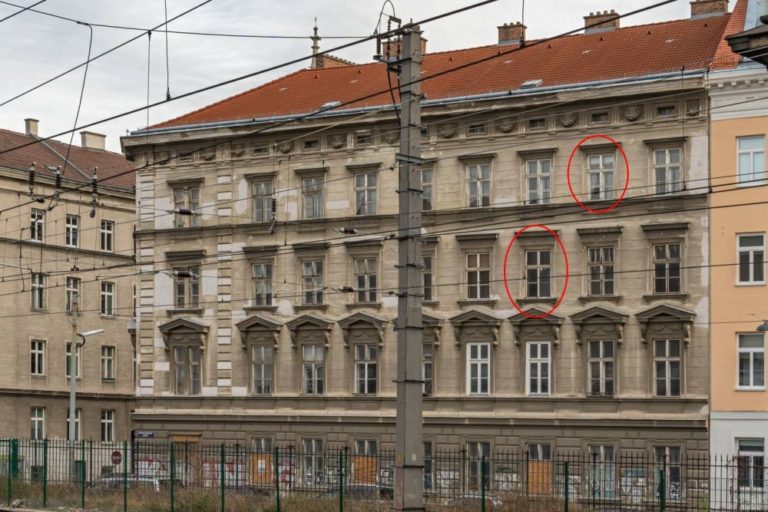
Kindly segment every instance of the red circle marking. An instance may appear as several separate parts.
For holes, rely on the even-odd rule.
[[[503,265],[503,272],[504,284],[507,295],[511,303],[520,314],[530,319],[542,319],[548,317],[559,307],[563,300],[568,286],[569,276],[569,264],[566,250],[562,241],[555,231],[543,224],[531,224],[516,232],[514,236],[508,245],[505,253]],[[565,264],[565,277],[562,291],[555,304],[546,312],[542,314],[531,314],[523,310],[515,300],[509,288],[507,276],[507,265],[510,252],[512,247],[522,233],[531,228],[538,228],[547,231],[556,241],[562,252]]]
[[[613,138],[604,134],[594,134],[584,138],[575,146],[570,155],[567,166],[567,182],[570,193],[577,204],[586,212],[600,215],[611,211],[617,207],[623,200],[627,192],[628,188],[630,173],[630,166],[626,154],[620,144]],[[574,156],[581,145],[590,140],[597,138],[607,139],[617,147],[625,163],[625,183],[621,194],[612,204],[605,208],[601,209],[594,209],[587,206],[580,201],[573,189],[571,181],[571,167]]]

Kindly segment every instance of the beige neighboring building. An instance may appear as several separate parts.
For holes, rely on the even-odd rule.
[[[38,141],[38,120],[27,119],[24,133],[0,129],[0,148],[4,150],[34,141],[38,143],[0,155],[0,208],[9,210],[2,212],[0,246],[0,332],[4,333],[0,345],[0,431],[5,438],[62,439],[68,438],[68,365],[71,336],[71,305],[75,296],[79,296],[79,332],[102,328],[105,333],[90,337],[74,358],[78,365],[77,402],[78,438],[86,440],[123,440],[129,436],[128,422],[134,390],[132,335],[128,332],[133,318],[133,230],[135,212],[133,174],[117,175],[134,167],[122,155],[105,150],[105,136],[83,131],[82,146],[73,146],[61,180],[61,195],[58,199],[29,202],[56,193],[56,168],[63,169],[68,145],[55,141]],[[94,206],[90,183],[94,167],[99,179],[97,202]],[[29,168],[35,163],[34,187],[30,189]],[[71,190],[84,186],[80,193]]]
[[[610,462],[622,454],[645,454],[674,466],[683,456],[707,452],[708,387],[708,105],[705,74],[728,26],[727,2],[694,1],[692,18],[623,29],[607,11],[585,19],[612,18],[608,26],[501,57],[424,83],[422,186],[424,191],[424,405],[426,449],[466,449],[475,455],[506,448],[545,462],[562,450],[577,450]],[[125,152],[141,169],[138,175],[136,250],[143,270],[138,293],[139,387],[133,425],[147,435],[180,440],[236,440],[260,448],[291,444],[309,452],[348,444],[359,454],[394,446],[397,277],[396,121],[388,94],[299,122],[276,126],[292,116],[387,88],[383,63],[300,70],[262,86],[122,139]],[[505,251],[516,232],[530,223],[545,223],[558,233],[568,253],[570,280],[562,305],[545,320],[528,320],[506,298],[502,276]],[[565,258],[553,239],[529,229],[512,248],[508,268],[511,289],[526,312],[548,311],[564,288]],[[424,55],[424,75],[511,49],[520,43],[525,27],[515,24],[499,26],[499,44]],[[622,151],[607,139],[591,139],[574,151],[571,174],[574,191],[590,208],[608,208],[625,184],[624,151],[631,167],[626,198],[615,210],[600,216],[583,212],[570,197],[565,171],[572,151],[584,137],[603,133],[616,140]]]

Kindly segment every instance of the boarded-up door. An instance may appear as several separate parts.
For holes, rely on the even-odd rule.
[[[251,455],[251,481],[254,486],[267,487],[274,484],[274,479],[272,465],[272,458],[271,454],[259,453]]]
[[[352,456],[352,467],[354,482],[356,484],[376,484],[377,466],[376,461],[377,461],[376,457],[354,455],[356,456]]]

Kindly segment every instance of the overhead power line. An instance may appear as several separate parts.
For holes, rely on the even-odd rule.
[[[31,5],[26,7],[18,5],[12,4],[7,4],[12,6],[20,9],[20,10],[5,17],[0,19],[0,23],[1,23],[18,15],[28,11],[33,12],[38,12],[31,8],[43,3],[48,0],[41,0]],[[1,3],[7,3],[5,2],[0,2]]]

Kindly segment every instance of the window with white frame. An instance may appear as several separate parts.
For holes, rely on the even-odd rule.
[[[681,243],[663,243],[653,245],[654,257],[654,293],[662,294],[665,293],[681,293]]]
[[[115,223],[113,221],[107,220],[100,220],[100,250],[108,252],[114,252]]]
[[[611,153],[605,154],[592,154],[587,156],[587,170],[589,193],[589,200],[603,200],[612,199],[614,195],[615,153]]]
[[[304,484],[311,486],[320,485],[324,483],[325,477],[325,473],[324,444],[322,439],[303,439],[303,468]]]
[[[355,392],[359,394],[375,394],[377,390],[377,374],[378,348],[376,344],[357,344],[354,346],[355,360]]]
[[[184,267],[177,267],[173,268],[175,284],[175,308],[194,308],[199,305],[200,287],[200,270],[198,266],[186,266]]]
[[[422,211],[429,211],[433,209],[433,176],[434,170],[430,166],[425,168],[421,169],[420,175],[421,179],[422,195]]]
[[[737,470],[738,476],[738,485],[741,490],[753,490],[762,493],[765,489],[765,479],[766,475],[765,458],[765,442],[763,438],[758,438],[754,439],[741,439],[737,440],[738,448]]]
[[[739,182],[743,184],[761,184],[760,182],[764,181],[766,169],[765,164],[765,135],[756,136],[737,137],[738,159],[738,168]]]
[[[72,356],[72,342],[67,342],[65,347],[66,353],[66,374],[67,378],[70,378],[72,374],[72,370],[74,369],[76,379],[81,377],[81,351],[82,347],[80,344],[76,344],[74,356],[74,362]]]
[[[653,171],[655,190],[656,195],[667,195],[677,193],[683,190],[683,179],[681,169],[681,158],[682,150],[679,148],[661,148],[653,150]]]
[[[43,242],[45,235],[45,210],[41,209],[32,208],[30,216],[30,238],[32,241]]]
[[[533,461],[548,461],[552,459],[552,454],[551,445],[546,443],[528,443],[527,448],[528,460]]]
[[[45,407],[31,407],[30,412],[30,439],[34,441],[40,441],[44,440],[46,435],[45,428]]]
[[[198,346],[177,346],[173,348],[174,390],[175,395],[188,396],[199,395],[201,391],[202,373],[202,348]]]
[[[200,222],[199,210],[200,210],[200,185],[187,185],[185,186],[178,186],[173,188],[174,206],[175,213],[174,226],[178,228],[191,227],[199,226]]]
[[[65,311],[70,312],[74,311],[75,305],[79,304],[81,280],[80,278],[72,277],[67,277],[65,283]]]
[[[470,253],[466,254],[467,268],[466,266],[467,283],[467,299],[471,300],[490,299],[490,253]]]
[[[251,363],[252,387],[252,393],[255,395],[271,395],[273,390],[273,373],[274,369],[273,356],[273,347],[269,345],[251,345],[250,349]]]
[[[655,463],[654,474],[655,489],[660,487],[659,476],[660,472],[664,473],[665,487],[668,500],[675,501],[682,499],[682,452],[680,447],[670,446],[654,446],[654,459]]]
[[[467,206],[471,208],[478,208],[490,206],[490,197],[491,175],[490,163],[472,163],[466,165]]]
[[[765,238],[764,234],[746,234],[737,236],[738,242],[738,280],[739,284],[765,284]]]
[[[273,443],[272,438],[266,437],[255,437],[251,439],[251,449],[253,453],[262,454],[271,454],[273,451]]]
[[[590,456],[590,495],[596,498],[614,498],[616,490],[616,480],[618,476],[616,473],[616,460],[615,447],[611,445],[589,445],[588,449]]]
[[[354,258],[354,280],[355,286],[356,302],[361,303],[375,303],[377,300],[377,271],[378,263],[376,258],[372,257]]]
[[[266,262],[259,262],[251,264],[252,274],[253,306],[271,306],[273,302],[273,270],[272,263]]]
[[[467,442],[467,484],[470,491],[476,491],[480,490],[483,483],[482,481],[484,474],[486,479],[491,479],[487,473],[490,465],[489,462],[491,447],[490,442],[476,441]],[[481,466],[485,464],[485,469]]]
[[[80,216],[72,214],[67,214],[65,221],[65,245],[72,247],[79,247]]]
[[[654,341],[654,363],[655,395],[661,397],[670,397],[681,396],[682,386],[682,371],[681,344],[680,340],[672,339],[658,339]]]
[[[613,396],[614,392],[614,341],[588,341],[589,371],[589,394],[592,396]]]
[[[69,441],[79,441],[81,437],[81,432],[80,428],[81,422],[81,409],[75,409],[74,422],[74,438],[70,438],[70,427],[69,429],[71,419],[70,416],[70,410],[71,409],[67,408],[66,418],[67,422],[67,435],[66,439]]]
[[[115,380],[115,362],[116,348],[113,346],[108,346],[106,345],[101,347],[101,376],[102,380]]]
[[[422,378],[423,382],[422,389],[423,396],[432,396],[434,389],[434,343],[422,343]]]
[[[423,291],[423,301],[427,302],[436,300],[433,287],[433,271],[434,273],[433,264],[433,255],[429,254],[422,256],[423,267],[422,271]]]
[[[46,342],[43,340],[31,340],[30,345],[30,363],[31,361],[30,371],[31,375],[41,376],[45,374],[45,360]]]
[[[525,161],[526,171],[526,177],[528,204],[549,204],[550,200],[551,180],[551,159],[534,159]]]
[[[315,176],[313,177],[306,177],[302,179],[303,207],[303,218],[308,220],[315,219],[321,219],[324,215],[324,185],[322,176]]]
[[[738,388],[743,389],[765,389],[765,346],[763,333],[738,334]]]
[[[324,383],[325,379],[324,364],[324,346],[319,344],[308,344],[302,346],[303,364],[303,393],[309,395],[320,395],[324,394]]]
[[[44,310],[46,305],[45,298],[46,275],[42,273],[32,273],[31,278],[31,306],[33,310]]]
[[[311,260],[309,261],[302,261],[302,282],[303,304],[308,305],[319,305],[323,304],[324,291],[323,278],[323,260]]]
[[[363,456],[376,457],[378,453],[377,446],[377,441],[373,439],[359,439],[354,441],[355,455],[359,456]]]
[[[103,281],[100,284],[100,311],[101,315],[110,316],[115,316],[115,283]]]
[[[551,358],[550,350],[551,344],[547,341],[532,341],[527,343],[527,362],[526,367],[527,379],[527,394],[532,396],[536,395],[541,396],[548,396],[550,393],[550,371],[551,367],[550,356]]]
[[[615,291],[614,282],[614,247],[590,247],[588,250],[588,267],[589,289],[589,295],[594,296],[607,296],[614,295]]]
[[[378,173],[374,171],[356,174],[354,178],[355,188],[355,214],[360,216],[371,215],[375,215],[377,210],[377,189]]]
[[[273,219],[272,204],[273,206],[273,184],[272,180],[254,180],[251,185],[253,216],[254,222],[259,223],[271,222]]]
[[[526,295],[530,298],[547,298],[551,296],[551,250],[530,250],[526,252]]]
[[[115,410],[102,410],[101,413],[100,429],[101,437],[101,442],[114,442],[115,438]]]
[[[466,345],[467,363],[467,395],[490,395],[490,374],[491,366],[490,343],[469,343]]]

